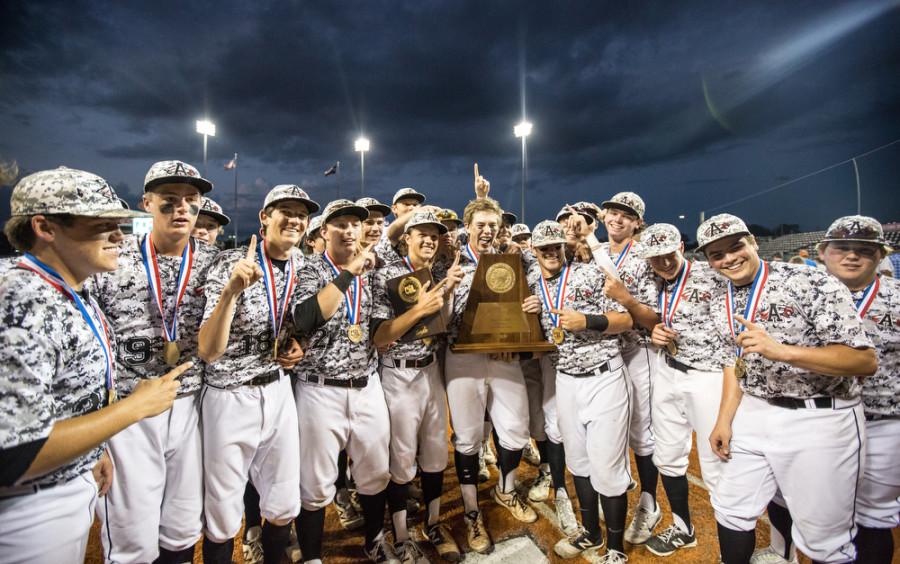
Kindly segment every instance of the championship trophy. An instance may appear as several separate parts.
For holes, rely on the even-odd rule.
[[[394,278],[387,281],[387,291],[394,313],[398,317],[414,306],[418,301],[419,296],[428,282],[433,283],[431,273],[426,267],[410,273]],[[446,333],[447,320],[443,308],[437,312],[420,320],[400,338],[398,342],[408,342],[421,339],[431,339],[436,336]]]

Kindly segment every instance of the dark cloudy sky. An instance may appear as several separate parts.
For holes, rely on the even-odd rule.
[[[900,4],[897,0],[843,1],[570,2],[356,1],[332,2],[52,2],[12,0],[0,3],[0,161],[16,160],[25,172],[66,164],[103,175],[132,203],[138,198],[146,169],[156,160],[178,158],[202,166],[202,141],[194,131],[194,120],[208,115],[219,127],[209,146],[209,176],[217,186],[212,195],[249,227],[268,188],[279,183],[300,183],[322,204],[335,197],[338,181],[321,173],[340,159],[343,194],[359,195],[359,160],[351,145],[362,131],[373,141],[366,163],[367,192],[385,201],[401,186],[415,186],[436,203],[461,209],[472,192],[472,163],[478,161],[502,206],[519,213],[520,146],[511,129],[525,110],[535,129],[528,141],[529,165],[526,213],[529,224],[553,215],[563,202],[601,201],[618,190],[635,190],[648,201],[648,221],[670,221],[693,233],[700,210],[709,210],[900,139]],[[759,224],[800,223],[806,228],[823,228],[834,217],[856,211],[855,178],[848,163],[758,198],[724,208]],[[900,220],[899,143],[858,160],[864,212],[885,221]],[[234,210],[232,174],[221,167],[235,152],[239,152],[239,206]]]

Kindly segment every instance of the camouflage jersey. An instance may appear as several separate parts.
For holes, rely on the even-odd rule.
[[[294,368],[294,372],[302,381],[309,377],[340,379],[349,379],[373,375],[377,368],[377,353],[371,339],[370,328],[373,307],[372,288],[374,273],[368,272],[360,276],[361,287],[360,308],[358,323],[362,331],[362,340],[358,343],[352,342],[347,334],[350,326],[346,309],[346,303],[343,297],[335,314],[321,326],[302,336],[305,356]],[[310,256],[300,273],[295,299],[298,304],[314,296],[337,277],[322,255]]]
[[[400,243],[396,246],[392,245],[390,240],[385,234],[371,249],[373,252],[383,264],[387,265],[402,260],[398,250]]]
[[[106,403],[106,360],[102,347],[74,302],[51,286],[37,274],[24,269],[13,268],[0,276],[0,429],[0,452],[48,438],[56,421],[78,417],[101,409]],[[101,444],[48,473],[20,483],[24,485],[37,484],[47,486],[66,482],[92,469],[104,451]],[[84,291],[80,294],[87,305],[91,297]],[[110,346],[115,347],[113,331],[110,326]],[[0,486],[0,498],[4,495],[4,488]]]
[[[588,329],[577,332],[564,331],[564,342],[558,345],[557,370],[566,374],[577,375],[591,372],[603,363],[620,355],[619,342],[616,335],[607,335],[593,330]],[[624,307],[605,296],[602,291],[606,276],[602,270],[591,263],[582,263],[570,262],[562,309],[571,309],[583,314],[601,315],[611,311],[624,312]],[[541,271],[539,265],[535,264],[528,271],[528,284],[534,295],[541,297]],[[554,326],[547,305],[542,301],[540,321],[546,339],[552,342],[552,331]],[[546,281],[551,307],[555,305],[558,295],[561,272]]]
[[[237,298],[228,341],[224,354],[212,364],[207,365],[205,372],[205,383],[218,388],[235,388],[255,378],[280,369],[274,358],[273,332],[264,281],[260,279],[241,293]],[[208,272],[205,287],[206,301],[203,322],[207,321],[213,312],[237,262],[247,255],[247,246],[220,252]],[[301,271],[305,260],[300,250],[294,246],[291,252],[295,267],[295,286],[293,298],[289,299],[280,338],[282,346],[293,332],[291,314]],[[285,281],[285,272],[273,262],[272,270],[277,299],[281,299]]]
[[[642,301],[639,296],[652,295],[655,290],[655,286],[653,278],[654,274],[647,261],[640,257],[642,247],[640,242],[632,240],[631,245],[627,250],[627,255],[621,256],[626,250],[614,255],[611,251],[609,242],[601,242],[601,248],[617,266],[617,273],[631,295]],[[620,345],[623,353],[631,351],[638,347],[649,343],[649,333],[642,328],[636,328],[619,334]]]
[[[399,260],[374,271],[372,295],[373,303],[372,318],[380,320],[389,320],[399,316],[394,310],[388,294],[387,284],[389,280],[412,273],[403,260]],[[418,359],[423,358],[435,352],[442,343],[442,338],[433,338],[427,345],[423,339],[406,342],[395,342],[382,354],[393,359]],[[437,284],[446,277],[446,269],[443,263],[433,265],[431,270],[432,274],[433,284]]]
[[[130,236],[122,242],[119,259],[119,268],[115,271],[96,275],[91,281],[99,304],[110,320],[119,338],[116,357],[117,367],[117,390],[120,398],[127,397],[141,379],[160,377],[172,368],[165,363],[163,356],[164,334],[163,323],[157,303],[150,293],[149,284],[140,249],[142,237]],[[207,273],[218,252],[216,248],[191,239],[193,254],[191,273],[178,312],[178,344],[181,354],[180,362],[194,361],[194,366],[180,376],[179,396],[199,391],[203,376],[203,365],[197,356],[197,339],[206,301],[204,289]],[[176,297],[176,286],[182,257],[156,254],[166,322],[170,324]]]
[[[866,313],[863,323],[866,333],[875,345],[878,361],[878,368],[876,374],[864,380],[862,393],[866,414],[900,416],[900,280],[882,276],[879,280],[879,290]],[[864,291],[852,292],[853,302],[862,299]]]
[[[672,320],[672,327],[678,334],[676,341],[677,350],[674,358],[679,362],[698,370],[707,371],[721,371],[722,366],[732,366],[733,349],[723,345],[718,327],[712,324],[710,317],[710,308],[714,300],[719,299],[726,287],[725,283],[706,262],[695,261],[690,263],[691,267]],[[678,279],[668,282],[654,273],[653,278],[656,287],[651,294],[638,296],[640,302],[650,305],[660,316],[662,310],[659,303],[660,294],[664,292],[664,298],[671,301],[673,289]],[[686,259],[682,269],[689,263]]]
[[[835,278],[823,271],[805,266],[778,262],[771,264],[768,278],[753,321],[766,330],[773,339],[784,344],[808,347],[819,347],[832,344],[839,344],[860,349],[873,347],[872,342],[866,335],[855,309],[848,289]],[[828,396],[845,399],[859,397],[862,382],[856,377],[837,377],[818,375],[806,369],[767,359],[758,354],[750,354],[744,357],[748,374],[740,380],[743,392],[761,398],[784,397],[803,399]],[[713,326],[718,328],[732,359],[729,363],[733,365],[736,345],[728,326],[725,301],[727,289],[713,299],[711,309]],[[742,317],[750,294],[751,283],[734,289],[734,310]]]

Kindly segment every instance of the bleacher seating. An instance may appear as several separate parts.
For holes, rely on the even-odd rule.
[[[760,256],[766,259],[771,259],[773,255],[780,253],[785,260],[789,259],[793,256],[798,254],[801,249],[806,249],[812,258],[816,255],[815,247],[825,235],[825,231],[816,231],[785,235],[773,238],[769,237],[757,237]]]

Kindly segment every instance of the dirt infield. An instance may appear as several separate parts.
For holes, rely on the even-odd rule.
[[[700,485],[700,473],[695,448],[692,452],[689,469],[690,483],[690,504],[699,546],[683,550],[668,558],[657,557],[642,547],[625,547],[631,564],[638,564],[661,561],[688,564],[718,562],[718,554],[715,522],[707,493]],[[497,482],[498,470],[491,466],[491,480],[479,486],[479,495],[487,529],[496,542],[526,534],[544,552],[552,563],[564,562],[553,553],[553,546],[562,536],[552,521],[554,512],[552,501],[534,505],[541,517],[535,524],[526,525],[514,520],[491,500],[490,490]],[[325,563],[344,564],[366,562],[362,550],[362,534],[358,530],[352,533],[342,530],[333,508],[329,507],[326,514],[324,552]],[[465,527],[462,517],[462,503],[454,470],[451,465],[445,472],[445,494],[442,499],[442,512],[460,546],[465,546]],[[98,526],[95,522],[88,548],[86,560],[87,564],[102,564]],[[668,504],[660,483],[658,497],[664,516],[657,530],[661,530],[672,522]],[[519,472],[521,480],[526,483],[536,477],[537,469],[523,462]],[[757,531],[757,546],[766,546],[769,535],[767,522],[761,521]],[[629,518],[637,503],[639,491],[629,492]],[[237,542],[233,560],[239,563],[243,562],[239,542]],[[900,548],[900,529],[894,529],[895,544]],[[436,563],[441,561],[434,552],[428,552],[429,559]],[[193,561],[202,562],[199,545]],[[574,500],[574,488],[569,477],[569,488]],[[894,555],[894,562],[900,561],[899,550]],[[418,525],[421,519],[420,514],[414,522]],[[801,557],[801,562],[809,563],[808,559]],[[633,475],[637,475],[632,459]],[[531,564],[529,561],[516,564]],[[422,547],[429,550],[423,542]]]

